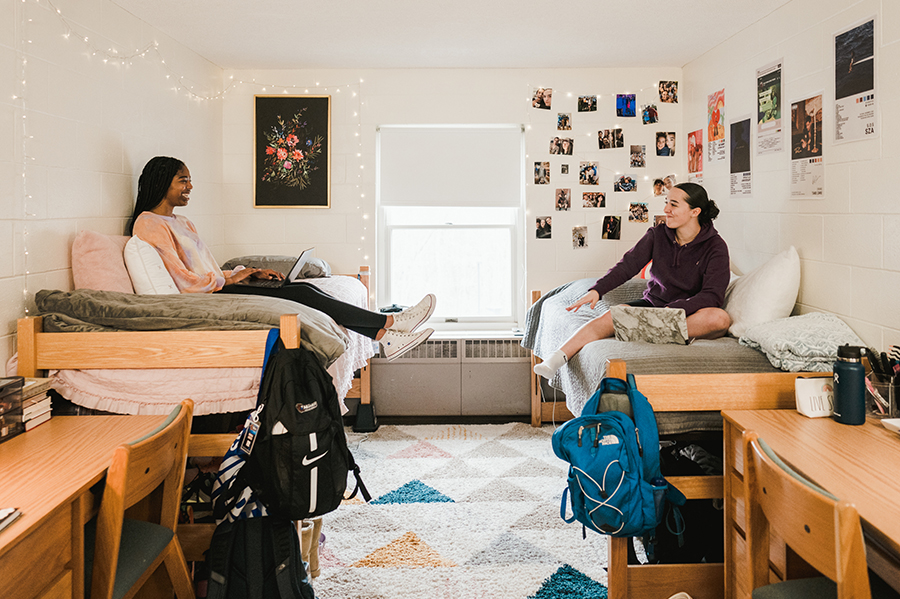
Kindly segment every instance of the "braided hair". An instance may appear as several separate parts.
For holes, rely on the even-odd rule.
[[[142,212],[151,211],[158,206],[166,195],[173,179],[181,169],[185,168],[185,163],[175,158],[163,156],[158,156],[151,159],[145,166],[139,178],[137,196],[133,213],[126,227],[125,235],[132,235],[134,223],[137,218]]]
[[[698,184],[686,182],[674,186],[687,194],[687,203],[692,208],[700,208],[701,212],[698,216],[698,221],[700,225],[709,224],[717,217],[720,211],[714,201],[708,197],[706,190]]]

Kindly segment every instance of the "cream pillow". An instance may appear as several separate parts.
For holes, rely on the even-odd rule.
[[[148,243],[134,236],[125,244],[124,257],[126,266],[136,293],[140,295],[171,294],[176,294],[180,293],[172,278],[167,271],[161,258],[155,248]]]
[[[791,246],[748,274],[735,279],[729,285],[726,291],[724,308],[733,320],[729,333],[735,337],[742,337],[750,326],[790,316],[797,298],[800,282],[800,269],[799,256],[795,248]]]

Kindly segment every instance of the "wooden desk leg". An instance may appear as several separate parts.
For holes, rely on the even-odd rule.
[[[371,372],[369,362],[368,364],[360,370],[360,403],[365,404],[371,403]]]
[[[541,362],[540,358],[533,354],[531,355],[531,366],[532,370],[530,374],[531,378],[531,423],[532,427],[542,427],[542,409],[541,386],[540,375],[534,373],[533,369],[535,365]]]
[[[85,546],[84,527],[90,517],[93,510],[93,495],[88,491],[75,499],[71,505],[72,530],[71,534],[72,544],[72,557],[70,565],[72,569],[72,585],[73,597],[84,597],[88,595],[84,590],[84,576]]]
[[[630,538],[618,537],[608,537],[608,599],[627,599],[628,595],[628,557],[627,544],[633,540]]]

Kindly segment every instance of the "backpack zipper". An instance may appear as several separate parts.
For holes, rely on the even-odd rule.
[[[635,431],[638,448],[640,457],[643,457],[643,451],[640,439],[640,436],[638,427],[635,427]]]

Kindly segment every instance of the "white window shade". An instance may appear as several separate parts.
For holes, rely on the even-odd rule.
[[[520,125],[503,126],[454,127],[432,126],[383,126],[379,128],[380,200],[381,206],[492,206],[521,207],[522,134]]]

